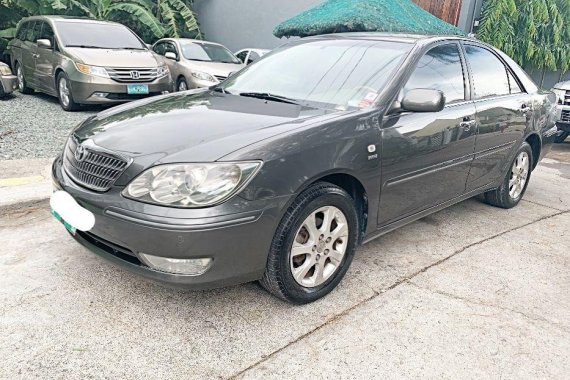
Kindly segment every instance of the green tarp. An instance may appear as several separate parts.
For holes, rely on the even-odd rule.
[[[274,29],[274,35],[278,37],[289,37],[293,36],[304,37],[314,35],[333,33],[374,31],[417,34],[442,35],[465,35],[462,30],[438,18],[414,3],[410,0],[326,0],[321,4],[283,22]]]

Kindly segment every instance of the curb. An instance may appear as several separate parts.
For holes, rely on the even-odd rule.
[[[6,215],[24,208],[35,207],[45,207],[52,192],[51,167],[52,159],[33,159],[31,160],[16,160],[0,161],[0,215]]]

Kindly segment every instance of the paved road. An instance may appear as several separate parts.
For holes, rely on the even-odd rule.
[[[109,264],[74,243],[44,209],[30,208],[0,218],[0,378],[15,379],[51,378],[72,379],[94,378],[155,379],[194,378],[399,378],[403,377],[454,378],[536,378],[567,379],[570,370],[570,169],[570,143],[562,145],[535,172],[525,200],[516,210],[500,210],[471,199],[362,246],[342,285],[324,300],[300,308],[275,300],[254,284],[207,292],[182,292],[147,282]]]

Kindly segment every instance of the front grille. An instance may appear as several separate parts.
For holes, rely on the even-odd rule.
[[[219,81],[221,82],[227,79],[227,76],[223,76],[215,75],[215,78]]]
[[[566,90],[565,96],[564,105],[570,105],[570,90],[568,90],[567,92]]]
[[[566,122],[570,123],[570,110],[563,110],[561,114],[561,120],[562,122]]]
[[[109,153],[96,150],[91,146],[82,145],[83,154],[79,154],[76,149],[80,146],[72,136],[67,143],[63,157],[63,166],[66,172],[74,181],[80,185],[93,190],[103,192],[108,190],[124,171],[128,165],[128,160]]]
[[[122,83],[144,83],[151,82],[158,78],[158,68],[106,68],[107,72],[112,80]]]

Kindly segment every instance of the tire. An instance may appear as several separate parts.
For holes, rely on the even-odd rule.
[[[189,90],[188,84],[185,78],[184,77],[180,77],[177,82],[176,89],[177,92]]]
[[[18,61],[17,63],[16,61],[15,67],[16,75],[18,79],[18,88],[21,93],[26,94],[31,94],[35,91],[32,88],[28,87],[27,82],[24,75],[23,69]]]
[[[265,273],[260,283],[270,293],[283,300],[297,304],[306,304],[324,297],[338,285],[346,273],[353,259],[358,239],[359,221],[354,200],[346,191],[335,185],[325,182],[320,182],[311,186],[299,195],[284,215],[275,233],[270,250]],[[325,213],[329,216],[330,223],[324,223]],[[298,254],[292,254],[294,242]],[[314,221],[311,232],[307,227]],[[292,273],[295,269],[297,276]],[[347,226],[347,232],[343,227]]]
[[[56,83],[56,88],[59,102],[63,110],[70,112],[75,111],[79,108],[79,104],[74,102],[70,82],[68,76],[64,72],[60,72],[57,76]]]
[[[499,188],[485,193],[484,198],[486,203],[500,208],[509,209],[517,206],[523,197],[530,181],[533,165],[533,153],[529,144],[524,142],[517,152],[508,172]]]
[[[570,134],[569,132],[560,132],[560,134],[556,136],[555,140],[555,143],[563,143]]]

